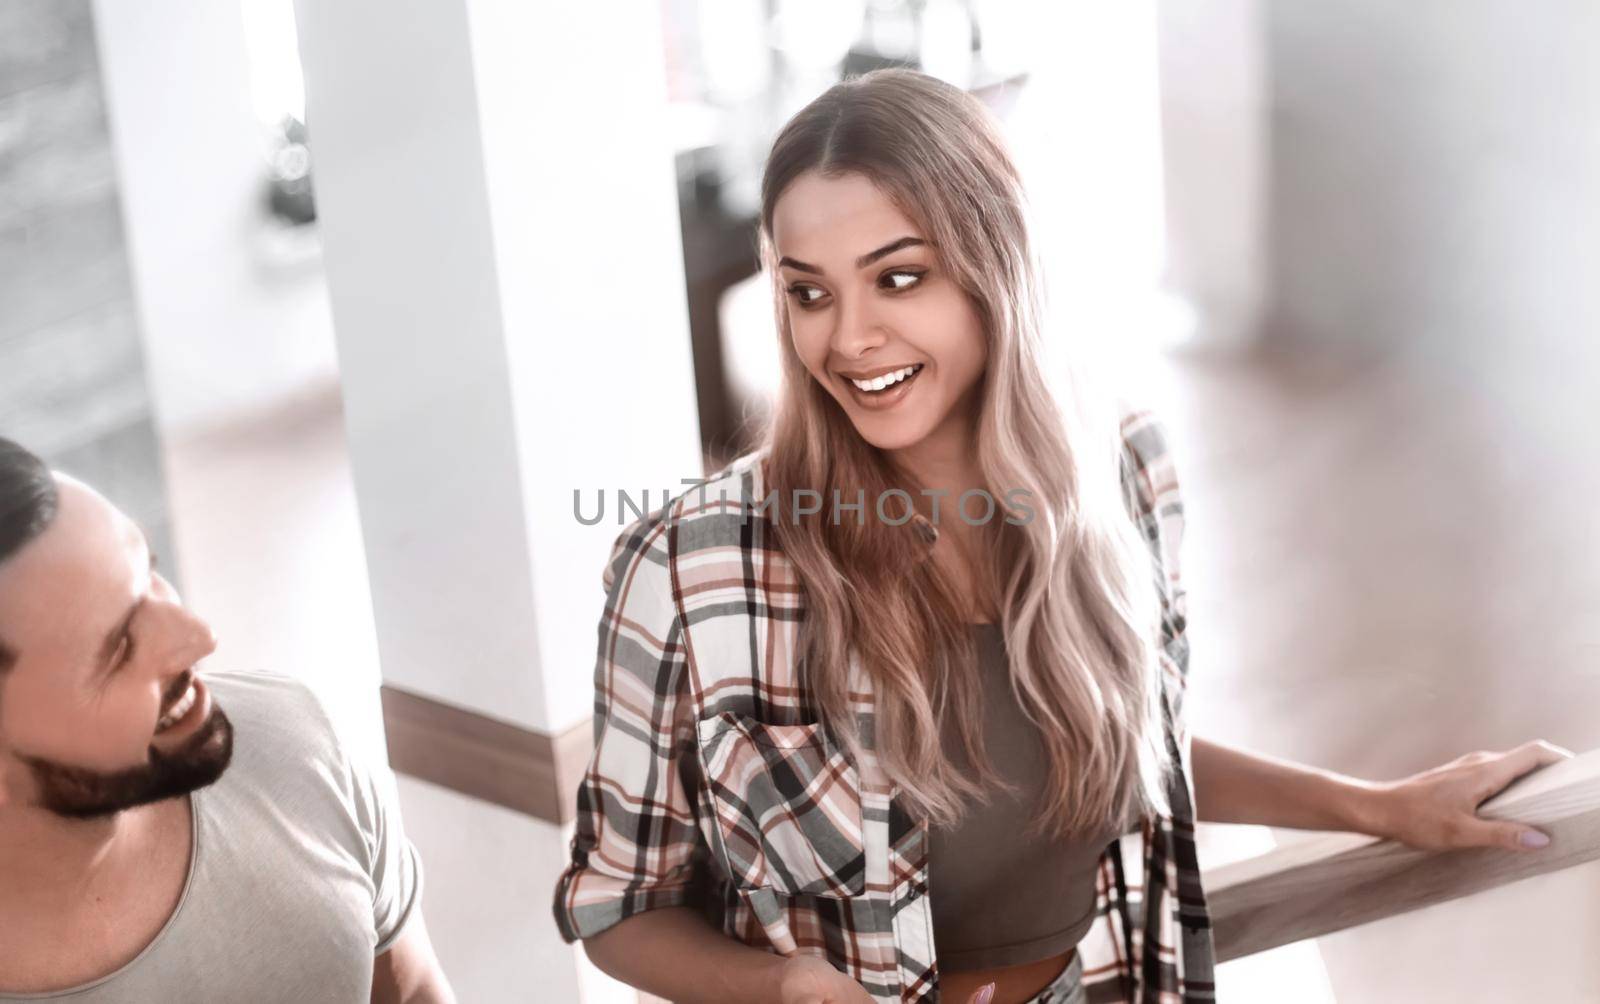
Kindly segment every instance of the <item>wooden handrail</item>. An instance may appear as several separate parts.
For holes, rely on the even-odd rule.
[[[1566,868],[1600,858],[1600,750],[1594,750],[1528,774],[1479,808],[1481,817],[1514,820],[1536,826],[1551,836],[1551,845],[1530,853],[1492,848],[1429,853],[1365,835],[1330,834],[1287,846],[1257,857],[1204,872],[1203,879],[1212,918],[1219,963],[1475,893],[1521,879]]]
[[[1205,871],[1203,875],[1219,963],[1469,895],[1526,878],[1600,859],[1600,749],[1543,768],[1517,781],[1479,809],[1480,817],[1510,819],[1536,826],[1553,838],[1548,848],[1527,852],[1496,849],[1432,852],[1414,850],[1394,842],[1356,834],[1324,834],[1240,862]],[[641,993],[641,1004],[660,1000]]]

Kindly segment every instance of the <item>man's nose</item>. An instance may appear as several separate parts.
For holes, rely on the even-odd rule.
[[[207,621],[180,605],[172,602],[156,601],[152,612],[158,619],[156,625],[161,639],[162,661],[185,669],[213,653],[218,645],[215,636]]]

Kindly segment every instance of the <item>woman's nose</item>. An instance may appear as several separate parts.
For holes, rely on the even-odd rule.
[[[853,361],[872,349],[881,346],[887,339],[886,333],[879,323],[867,298],[859,296],[842,297],[832,341],[832,348],[837,355]]]

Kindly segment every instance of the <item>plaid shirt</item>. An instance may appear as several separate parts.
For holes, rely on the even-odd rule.
[[[869,750],[853,762],[820,722],[797,672],[797,632],[805,605],[800,583],[773,539],[759,454],[751,454],[622,531],[604,576],[607,600],[599,630],[594,751],[577,794],[576,830],[554,895],[554,918],[565,942],[589,937],[640,911],[677,904],[699,908],[715,927],[745,944],[788,955],[801,952],[823,956],[882,1002],[938,1002],[926,829],[904,811],[896,789]],[[1178,553],[1184,519],[1174,466],[1159,421],[1143,411],[1124,417],[1122,471],[1125,498],[1151,546],[1163,606],[1161,659],[1167,747],[1177,769],[1171,789],[1172,814],[1146,819],[1139,831],[1112,842],[1101,857],[1097,882],[1097,920],[1078,947],[1091,1003],[1184,1004],[1214,1000],[1212,938],[1196,857],[1188,737],[1181,711],[1188,657]],[[872,743],[872,684],[857,661],[850,667],[854,705],[865,743]]]

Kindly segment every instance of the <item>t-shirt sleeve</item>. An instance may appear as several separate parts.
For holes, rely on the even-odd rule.
[[[560,936],[568,943],[597,934],[629,916],[648,909],[691,903],[698,837],[693,797],[683,772],[692,748],[692,725],[684,720],[686,657],[673,594],[668,535],[670,525],[659,512],[630,526],[618,537],[603,577],[607,598],[600,622],[595,677],[594,749],[577,791],[576,819],[569,860],[554,890],[553,913]]]
[[[380,954],[390,947],[412,915],[420,913],[422,865],[402,823],[394,776],[385,763],[381,747],[370,749],[339,728],[320,696],[299,679],[277,673],[225,671],[207,675],[236,729],[231,777],[246,779],[232,811],[256,813],[276,827],[258,836],[269,850],[286,841],[298,841],[317,862],[311,881],[322,887],[328,908],[338,908],[339,923],[367,929],[368,917],[347,914],[349,907],[360,909],[370,897],[372,943]]]
[[[388,768],[370,766],[363,758],[352,756],[347,759],[350,776],[354,819],[361,832],[366,852],[365,865],[372,888],[373,922],[376,939],[375,954],[382,954],[391,947],[412,915],[419,912],[423,875],[420,857],[405,833],[393,774]]]

